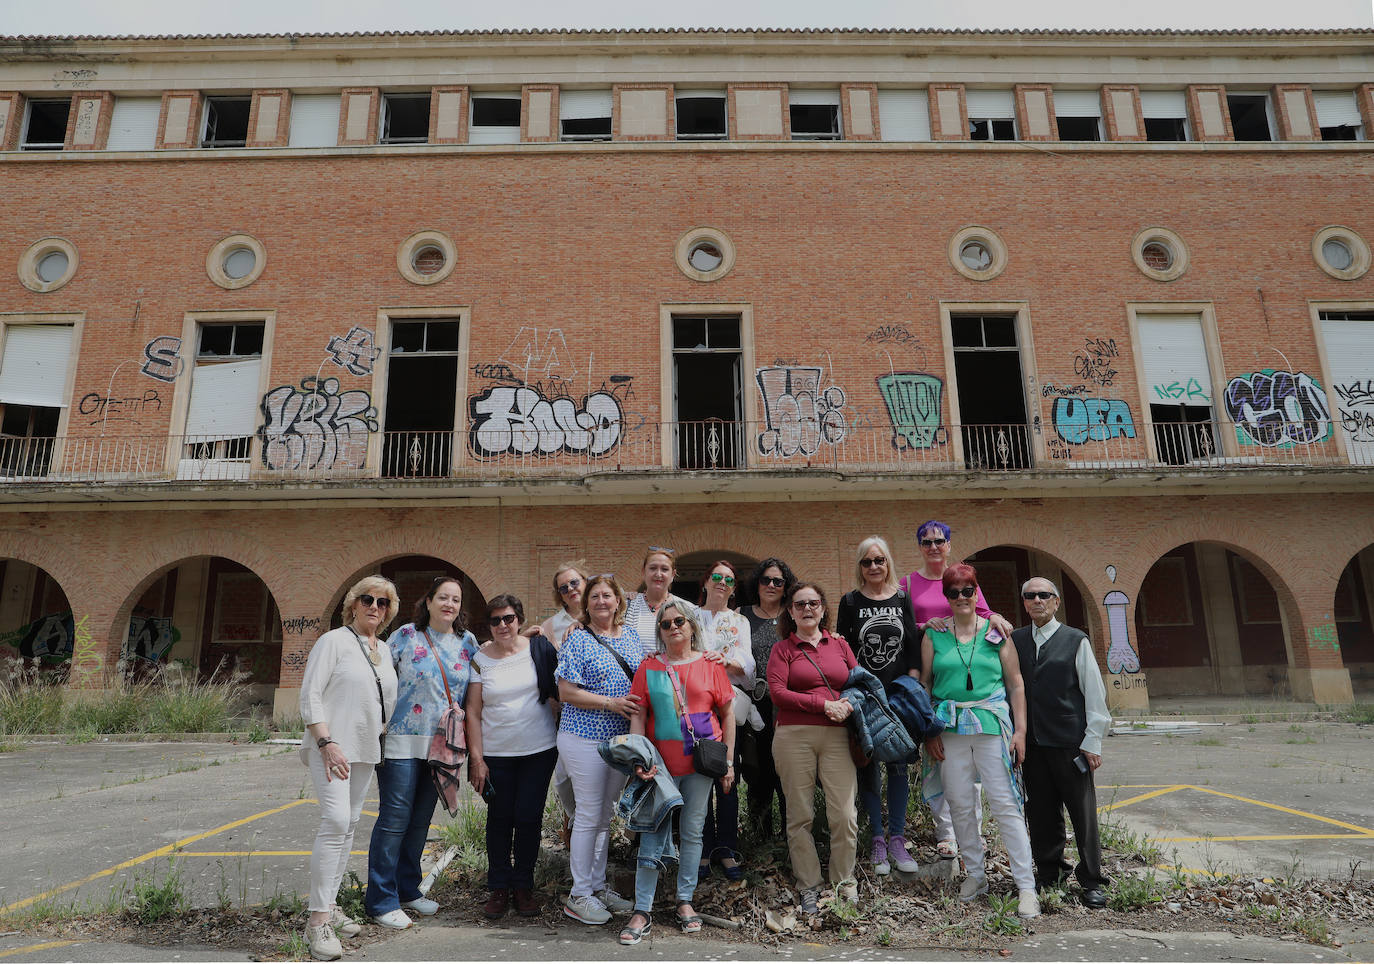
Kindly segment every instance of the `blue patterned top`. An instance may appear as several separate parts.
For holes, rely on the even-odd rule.
[[[571,633],[561,647],[555,676],[591,693],[617,698],[627,695],[631,687],[631,681],[611,654],[584,628],[578,628]],[[600,741],[629,732],[629,720],[608,710],[592,710],[580,708],[564,702],[559,729],[584,738]],[[638,633],[627,624],[619,637],[602,636],[629,665],[632,677],[644,656]]]
[[[447,702],[444,684],[435,656],[423,632],[409,622],[396,630],[388,640],[398,680],[397,700],[387,731],[386,754],[387,759],[424,759]],[[466,696],[471,658],[480,648],[472,633],[465,631],[461,637],[451,633],[440,633],[430,626],[429,633],[444,664],[444,671],[455,704],[462,706]]]

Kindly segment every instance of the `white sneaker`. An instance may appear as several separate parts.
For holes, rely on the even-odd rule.
[[[343,948],[332,926],[328,922],[317,926],[307,925],[305,933],[311,956],[316,960],[326,961],[339,960],[343,955]]]
[[[345,914],[338,906],[331,909],[329,923],[340,937],[349,938],[357,936],[362,930],[361,926]]]
[[[412,911],[421,916],[434,916],[437,912],[440,906],[436,902],[424,897],[419,897],[412,900],[401,902],[401,908]]]
[[[413,925],[413,921],[400,908],[371,917],[374,922],[384,927],[399,930],[407,929]]]
[[[595,895],[579,896],[570,896],[564,902],[564,911],[567,916],[582,923],[592,925],[602,925],[609,921],[612,916],[603,903]]]
[[[843,899],[852,903],[857,902],[859,894],[857,884],[853,879],[846,879],[837,886],[837,893]]]
[[[960,900],[970,902],[988,892],[988,883],[985,875],[970,875],[962,882],[959,893]]]
[[[633,902],[621,896],[612,889],[608,887],[595,893],[596,898],[602,903],[607,910],[613,913],[630,913],[634,908]]]
[[[1018,895],[1018,916],[1025,918],[1032,918],[1040,916],[1041,909],[1037,894],[1034,889],[1020,889]]]

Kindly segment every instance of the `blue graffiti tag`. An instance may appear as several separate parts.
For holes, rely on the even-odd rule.
[[[1066,443],[1081,444],[1091,441],[1104,441],[1121,436],[1132,439],[1136,437],[1136,431],[1130,407],[1125,401],[1117,399],[1083,398],[1060,397],[1055,400],[1052,417],[1056,432]]]

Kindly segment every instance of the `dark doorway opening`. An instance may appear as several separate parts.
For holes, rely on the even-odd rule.
[[[394,321],[389,357],[382,476],[391,478],[448,476],[451,464],[457,385],[459,324],[457,320]]]
[[[673,322],[673,351],[675,407],[675,443],[678,468],[710,470],[736,468],[743,464],[742,385],[742,347],[739,317],[674,317]]]
[[[968,468],[1000,471],[1029,468],[1032,463],[1020,354],[1015,317],[1008,315],[964,315],[951,317],[951,325],[965,462]]]

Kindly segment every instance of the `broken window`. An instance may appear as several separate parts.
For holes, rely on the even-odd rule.
[[[789,117],[792,140],[841,140],[839,89],[823,90],[793,89],[789,91]]]
[[[4,325],[4,349],[0,364],[0,473],[6,476],[42,476],[49,470],[62,410],[68,405],[67,382],[70,369],[74,329],[72,325],[51,324],[47,325]]]
[[[1363,139],[1363,122],[1353,91],[1314,91],[1312,95],[1322,141],[1353,141]]]
[[[972,315],[951,315],[950,321],[965,462],[968,468],[995,471],[1028,468],[1032,463],[1016,319],[1014,315]]]
[[[472,96],[469,138],[469,143],[519,143],[521,134],[521,100],[519,94],[501,95],[492,94]]]
[[[212,148],[241,147],[246,146],[251,105],[251,97],[206,97],[205,124],[201,147]]]
[[[677,140],[722,140],[728,138],[726,99],[723,94],[710,93],[704,94],[687,93],[678,95],[675,100],[677,131]]]
[[[27,119],[20,145],[20,150],[61,150],[64,145],[71,104],[71,98],[30,100],[27,106]]]
[[[1058,136],[1061,141],[1102,141],[1100,117],[1101,112],[1099,91],[1094,90],[1055,90],[1054,103]]]
[[[1227,94],[1227,105],[1235,141],[1272,141],[1273,137],[1268,110],[1268,97],[1263,94]]]
[[[384,429],[382,476],[392,478],[446,477],[449,472],[452,454],[459,347],[459,321],[455,319],[427,319],[423,320],[392,320]]]
[[[672,338],[676,451],[678,468],[716,470],[742,466],[744,461],[743,434],[742,359],[741,324],[738,316],[680,316],[672,318]]]
[[[202,323],[199,328],[186,422],[182,459],[198,462],[239,462],[246,473],[249,450],[258,419],[259,382],[265,331],[265,321],[233,323]],[[201,470],[187,470],[183,477],[206,477]]]
[[[431,97],[429,93],[406,93],[402,94],[387,94],[383,96],[382,134],[380,143],[387,144],[427,143],[429,133]]]
[[[610,90],[560,90],[559,97],[560,125],[560,138],[564,141],[609,141],[612,137],[612,96]]]
[[[1009,141],[1016,140],[1014,94],[1009,90],[966,90],[966,108],[969,121],[970,139],[978,141]]]
[[[1156,91],[1142,90],[1139,94],[1146,137],[1147,141],[1179,142],[1188,140],[1186,94],[1184,90],[1170,90]]]

